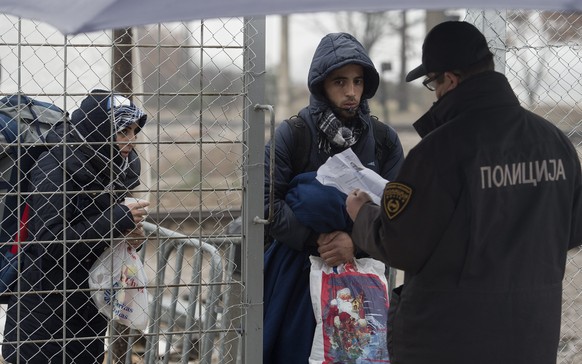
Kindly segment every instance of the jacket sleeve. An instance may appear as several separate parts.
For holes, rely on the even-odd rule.
[[[46,246],[50,256],[57,261],[61,259],[65,251],[67,255],[67,266],[74,270],[79,265],[91,265],[108,244],[104,242],[122,236],[122,231],[135,227],[127,209],[118,204],[113,204],[104,210],[91,203],[87,206],[75,206],[74,198],[75,192],[70,190],[65,195],[63,172],[58,161],[50,153],[45,155],[31,171],[31,182],[35,186],[35,191],[30,202],[32,212],[31,231],[35,240],[50,243]],[[66,241],[66,250],[62,244],[62,240]]]
[[[424,163],[413,155],[409,153],[407,161],[402,167],[397,179],[387,184],[380,206],[370,203],[362,206],[354,222],[352,237],[355,244],[372,257],[380,260],[393,267],[412,273],[418,272],[423,266],[442,237],[455,208],[455,204],[450,195],[440,184],[440,180],[437,176],[438,172],[434,166]],[[391,192],[396,191],[397,200],[391,199]]]
[[[306,242],[311,240],[315,234],[311,229],[300,223],[289,206],[285,201],[285,197],[289,189],[289,184],[293,177],[293,171],[291,159],[294,146],[292,132],[288,123],[284,122],[277,127],[275,134],[275,159],[274,182],[274,214],[273,221],[267,227],[270,236],[280,242],[296,250],[302,250]],[[264,196],[265,216],[267,216],[269,211],[269,197],[270,171],[270,143],[268,143],[265,149],[265,161]]]

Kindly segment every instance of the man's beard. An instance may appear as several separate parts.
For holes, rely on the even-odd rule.
[[[359,105],[357,106],[349,109],[337,107],[338,106],[333,106],[331,107],[332,111],[338,118],[344,122],[349,120],[354,119],[358,116]]]

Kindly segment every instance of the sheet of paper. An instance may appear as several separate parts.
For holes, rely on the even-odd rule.
[[[316,179],[324,185],[336,187],[339,190],[347,194],[356,188],[366,191],[371,197],[375,204],[380,204],[381,199],[385,186],[388,181],[383,178],[372,170],[364,166],[350,148],[331,157],[318,169]]]

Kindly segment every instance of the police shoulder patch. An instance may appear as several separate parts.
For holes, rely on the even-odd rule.
[[[412,188],[404,184],[395,182],[391,182],[386,185],[383,196],[383,200],[382,202],[385,212],[389,219],[393,219],[401,213],[407,205],[412,195]]]

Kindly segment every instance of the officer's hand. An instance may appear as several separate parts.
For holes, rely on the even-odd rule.
[[[359,189],[355,189],[347,196],[346,203],[346,209],[352,221],[355,221],[361,207],[368,202],[372,201],[371,197],[365,192]]]
[[[351,238],[348,233],[341,231],[336,231],[331,233],[326,233],[320,234],[317,243],[319,247],[318,251],[321,257],[328,266],[336,266],[353,260],[355,248]]]

